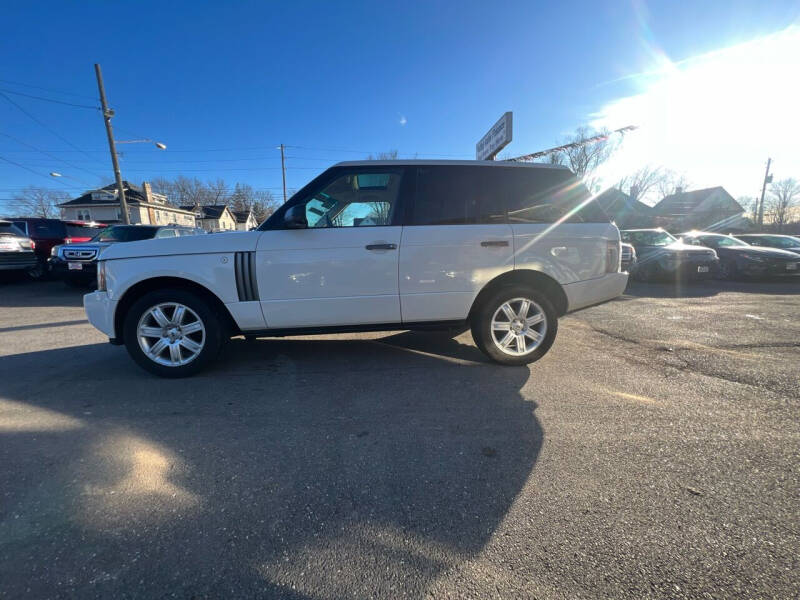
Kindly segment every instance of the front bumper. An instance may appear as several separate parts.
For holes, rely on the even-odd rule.
[[[53,274],[62,279],[66,278],[88,282],[92,281],[96,281],[97,275],[97,261],[79,262],[81,269],[69,269],[69,262],[65,261],[58,257],[51,257],[48,261],[48,268]]]
[[[87,318],[92,325],[110,338],[115,338],[114,321],[114,311],[116,303],[110,299],[107,292],[103,291],[95,291],[84,295],[83,303]]]
[[[634,270],[639,272],[644,279],[662,279],[666,280],[687,279],[706,279],[714,277],[719,273],[719,258],[696,257],[663,256],[652,260],[640,259]]]
[[[36,255],[32,252],[0,252],[0,270],[26,270],[36,266],[37,262]]]
[[[743,275],[749,277],[795,277],[800,276],[800,256],[797,262],[792,261],[770,262],[763,263],[747,260],[739,260],[737,263],[737,270]],[[796,267],[790,269],[790,265],[796,265]]]

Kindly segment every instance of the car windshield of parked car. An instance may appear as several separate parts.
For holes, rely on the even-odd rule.
[[[703,236],[699,238],[702,243],[713,248],[736,247],[748,247],[751,245],[732,237],[719,235],[721,236]]]
[[[66,223],[66,232],[69,237],[74,238],[83,238],[90,239],[96,235],[101,227],[97,225],[85,225],[70,223]]]
[[[11,223],[5,222],[0,222],[0,236],[6,236],[25,237],[25,234],[19,229]]]
[[[113,226],[100,232],[93,240],[99,242],[128,242],[149,239],[154,237],[158,229],[153,227],[122,225],[124,226]]]
[[[622,233],[622,239],[626,242],[636,245],[651,246],[666,246],[674,243],[678,241],[675,237],[665,231],[628,231]]]

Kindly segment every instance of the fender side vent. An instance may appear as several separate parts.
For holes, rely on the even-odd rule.
[[[235,273],[237,292],[240,301],[255,301],[259,300],[255,266],[255,252],[235,252]]]

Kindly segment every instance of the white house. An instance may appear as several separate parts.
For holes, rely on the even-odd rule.
[[[236,229],[240,231],[249,231],[258,226],[258,222],[253,214],[252,210],[239,211],[231,211],[236,221]]]
[[[194,212],[167,204],[166,196],[152,192],[151,185],[145,181],[141,188],[123,180],[130,224],[162,225],[173,224],[196,227]],[[120,223],[122,219],[116,184],[112,184],[99,189],[88,191],[78,198],[59,204],[62,219],[68,220],[91,221],[106,223]]]
[[[202,228],[209,232],[228,231],[233,231],[237,230],[237,222],[230,208],[226,205],[197,205],[191,206],[187,205],[179,207],[185,211],[190,212],[195,215],[197,226]]]

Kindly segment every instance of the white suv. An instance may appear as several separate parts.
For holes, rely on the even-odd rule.
[[[554,342],[559,315],[614,298],[624,291],[628,275],[620,271],[620,233],[569,170],[551,165],[496,162],[411,160],[346,162],[331,167],[298,192],[255,231],[135,242],[111,246],[102,254],[98,274],[98,291],[86,295],[83,302],[90,322],[117,344],[124,343],[133,359],[144,368],[161,376],[176,377],[195,373],[215,359],[224,340],[234,335],[259,336],[408,329],[441,329],[454,334],[470,327],[476,344],[493,361],[518,366],[541,358]]]

